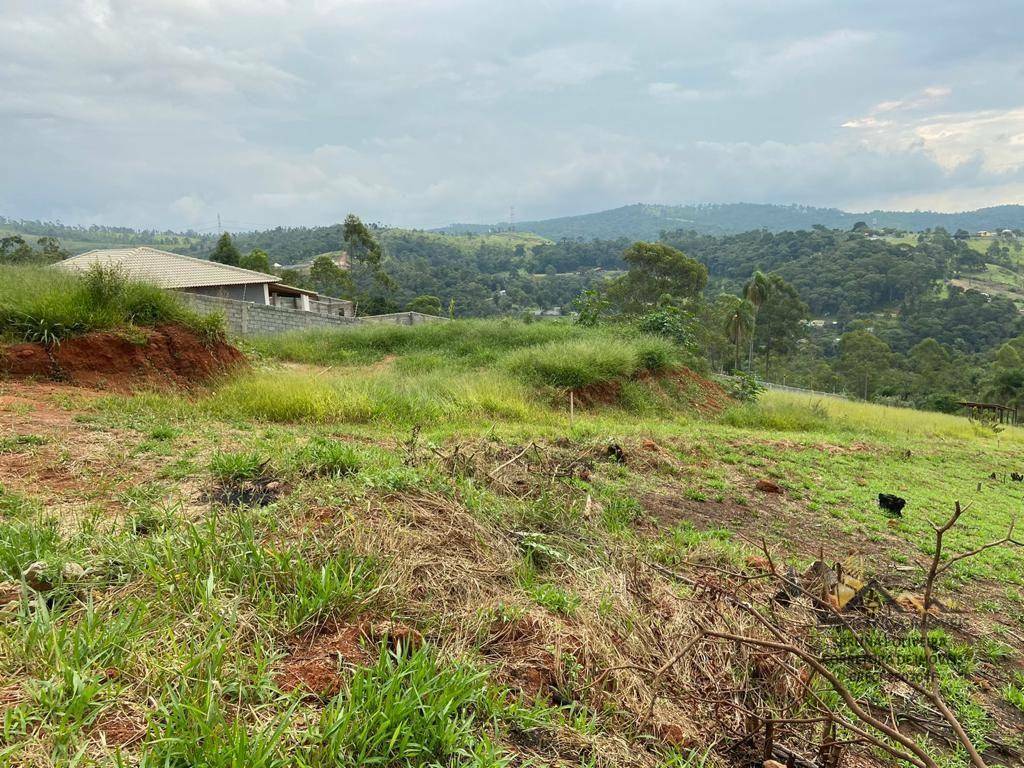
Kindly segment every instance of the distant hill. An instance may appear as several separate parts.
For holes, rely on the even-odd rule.
[[[828,228],[849,229],[856,221],[864,221],[872,227],[917,231],[939,227],[952,231],[961,228],[971,231],[1007,228],[1024,228],[1024,205],[1005,205],[958,213],[879,211],[855,213],[838,209],[791,205],[737,203],[677,206],[636,204],[594,213],[517,223],[517,230],[533,233],[552,240],[626,237],[636,239],[656,239],[662,231],[689,229],[705,234],[734,234],[763,228],[774,232],[807,229],[819,224]],[[492,225],[453,224],[436,231],[455,234],[496,232],[507,229],[508,223]]]

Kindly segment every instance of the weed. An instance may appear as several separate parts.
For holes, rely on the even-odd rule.
[[[441,665],[429,646],[412,653],[382,651],[375,666],[358,670],[347,687],[323,712],[306,758],[311,768],[339,765],[384,765],[425,766],[460,762],[474,754],[493,760],[495,754],[490,749],[480,752],[482,738],[474,731],[486,698],[485,674],[464,664]]]
[[[265,475],[270,461],[254,452],[217,452],[212,458],[210,464],[210,473],[215,481],[222,484],[234,484],[262,479]]]
[[[1024,713],[1024,673],[1016,672],[1011,680],[1003,690],[1003,694],[1006,701]]]
[[[357,472],[363,463],[363,459],[359,451],[350,444],[335,440],[330,440],[317,437],[312,440],[299,455],[298,462],[301,472],[308,476],[342,477]]]
[[[47,443],[48,439],[41,436],[29,434],[23,435],[16,435],[0,438],[0,454],[11,453],[18,453],[22,452],[26,449],[43,445]]]

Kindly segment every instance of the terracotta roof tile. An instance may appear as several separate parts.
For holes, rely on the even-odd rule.
[[[71,257],[54,265],[59,268],[85,271],[95,264],[121,267],[131,278],[153,283],[164,288],[183,288],[228,285],[276,283],[280,279],[273,275],[186,256],[143,246],[143,247],[94,250]]]

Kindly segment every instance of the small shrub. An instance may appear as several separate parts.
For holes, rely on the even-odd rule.
[[[731,378],[727,379],[724,387],[728,395],[741,402],[752,402],[756,401],[765,388],[759,383],[754,375],[750,373],[741,371],[736,371]]]
[[[150,430],[148,434],[150,439],[160,441],[168,441],[174,439],[179,433],[180,431],[168,425],[157,425]]]
[[[212,496],[215,500],[227,505],[256,505],[265,506],[277,499],[281,491],[281,483],[276,481],[273,474],[269,469],[270,461],[253,452],[218,452],[211,460],[210,471],[215,483],[215,487]]]
[[[580,603],[579,597],[570,594],[556,585],[544,582],[538,582],[528,585],[527,591],[533,601],[548,611],[570,618],[574,616]]]
[[[30,434],[26,434],[0,438],[0,454],[9,453],[20,453],[30,448],[43,445],[48,442],[47,438],[41,436]]]

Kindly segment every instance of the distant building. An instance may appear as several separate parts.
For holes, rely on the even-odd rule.
[[[354,306],[351,302],[319,296],[316,292],[283,284],[277,276],[164,251],[144,246],[143,247],[95,250],[71,257],[53,266],[70,271],[86,271],[94,265],[117,268],[133,279],[154,284],[164,289],[300,310],[348,316],[354,316]]]
[[[993,237],[993,232],[986,230],[979,230],[976,234],[977,237],[982,238]]]

